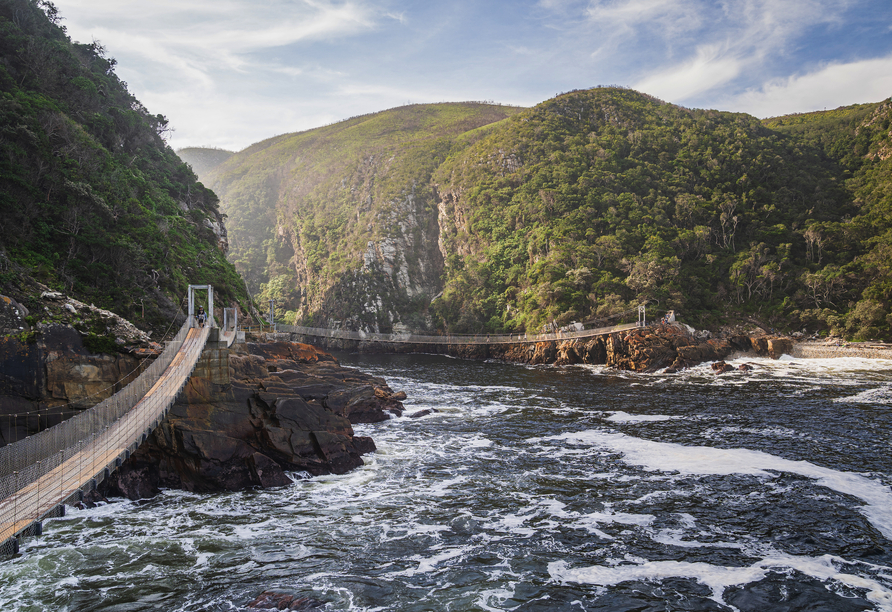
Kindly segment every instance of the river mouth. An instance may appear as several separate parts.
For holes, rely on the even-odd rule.
[[[366,465],[346,475],[308,478],[296,473],[293,485],[275,490],[205,495],[171,490],[142,503],[121,501],[47,521],[42,538],[28,540],[21,556],[0,563],[0,603],[17,610],[241,610],[262,591],[275,588],[326,602],[329,610],[892,610],[892,361],[735,359],[754,366],[753,372],[716,375],[705,365],[673,376],[628,374],[595,367],[534,367],[421,355],[338,355],[343,364],[386,378],[393,389],[407,391],[406,414],[432,409],[430,415],[356,427],[356,434],[373,436],[379,451],[364,457]]]

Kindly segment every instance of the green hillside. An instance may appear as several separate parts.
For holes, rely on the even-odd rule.
[[[800,326],[848,309],[837,293],[856,291],[849,267],[857,244],[831,246],[821,241],[826,227],[857,215],[859,206],[845,182],[846,168],[809,140],[767,128],[749,115],[679,108],[630,90],[598,89],[565,94],[513,118],[480,142],[447,161],[433,176],[446,203],[464,222],[450,226],[445,238],[447,252],[471,251],[466,256],[452,255],[446,270],[446,291],[436,310],[446,323],[466,330],[483,321],[489,329],[526,329],[607,315],[644,300],[708,321],[729,313],[750,314],[778,326]],[[514,169],[504,167],[506,159],[513,159]]]
[[[759,120],[749,115],[678,107],[631,90],[602,88],[565,94],[526,110],[478,105],[438,105],[405,107],[259,143],[223,163],[208,177],[231,221],[234,262],[264,296],[281,298],[289,320],[387,330],[395,324],[460,332],[538,330],[545,326],[602,319],[647,300],[657,312],[676,308],[690,321],[708,326],[731,320],[757,320],[770,327],[839,333],[859,339],[890,337],[890,281],[890,103],[866,104],[826,112]]]
[[[167,119],[149,112],[114,74],[115,63],[98,43],[74,44],[67,36],[52,3],[26,0],[0,0],[0,251],[0,292],[15,296],[22,277],[30,277],[81,300],[113,311],[147,327],[167,325],[189,283],[212,283],[217,290],[219,304],[237,301],[247,306],[244,284],[224,256],[227,240],[215,194],[198,183],[194,174],[165,143]]]
[[[178,156],[191,167],[200,180],[212,170],[231,157],[234,153],[227,150],[215,148],[191,147],[176,150]]]
[[[776,130],[820,149],[829,164],[837,163],[843,170],[838,179],[844,185],[853,209],[836,216],[833,222],[813,225],[811,235],[803,236],[827,266],[818,265],[803,278],[806,292],[814,303],[814,309],[809,314],[832,329],[860,338],[890,338],[892,324],[892,221],[892,100],[877,104],[863,104],[827,111],[767,119],[765,124]]]
[[[440,290],[442,269],[437,242],[437,197],[430,180],[431,173],[454,151],[483,136],[487,127],[521,111],[517,108],[473,103],[411,105],[300,133],[284,135],[258,143],[231,157],[208,175],[206,183],[220,195],[231,237],[231,260],[262,299],[277,297],[289,321],[342,323],[364,328],[390,330],[394,323],[424,325],[420,315],[432,297]]]

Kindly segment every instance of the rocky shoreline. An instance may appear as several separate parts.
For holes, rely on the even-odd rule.
[[[165,420],[112,477],[104,481],[97,495],[119,495],[133,499],[149,497],[166,487],[198,491],[237,490],[246,488],[284,486],[291,482],[289,472],[343,473],[363,464],[362,455],[375,449],[372,439],[354,435],[352,424],[374,422],[402,415],[405,393],[395,393],[383,379],[340,366],[331,354],[297,340],[309,339],[290,334],[265,334],[260,340],[224,349],[206,349],[192,377]],[[863,357],[892,359],[892,346],[873,343],[847,344],[833,340],[821,343],[761,334],[727,334],[716,339],[677,323],[629,330],[592,338],[495,345],[444,345],[380,344],[338,340],[327,342],[330,348],[366,352],[440,352],[467,359],[492,359],[536,365],[600,365],[637,372],[674,372],[711,361],[717,374],[733,369],[723,361],[740,353],[778,358],[784,354],[802,358]],[[93,405],[137,375],[145,365],[138,350],[108,355],[91,353],[84,345],[82,334],[68,324],[43,325],[36,339],[8,333],[0,339],[0,415],[30,412],[31,417],[0,419],[0,443],[18,440]],[[21,318],[16,304],[8,303],[5,313]],[[20,322],[14,317],[3,327],[12,328]]]
[[[603,365],[636,372],[654,372],[660,370],[671,373],[706,362],[722,360],[735,353],[748,353],[775,358],[791,353],[794,341],[790,338],[763,334],[753,335],[739,334],[720,338],[702,337],[679,323],[639,328],[591,338],[559,340],[533,343],[498,344],[493,345],[471,344],[436,345],[404,343],[376,343],[351,340],[310,338],[296,334],[266,334],[267,339],[298,341],[303,342],[312,340],[329,349],[376,353],[441,353],[461,358],[481,360],[491,359],[535,365],[569,365],[576,364]]]
[[[394,393],[383,379],[340,366],[334,356],[305,344],[280,342],[263,344],[249,343],[228,349],[206,351],[184,390],[163,422],[122,466],[100,486],[99,494],[137,499],[154,496],[162,487],[204,492],[290,485],[289,472],[304,472],[314,475],[330,473],[342,474],[364,464],[361,455],[375,450],[373,439],[354,435],[352,424],[376,422],[402,415],[405,393]]]

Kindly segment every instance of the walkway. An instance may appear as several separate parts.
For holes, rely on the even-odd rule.
[[[190,316],[175,338],[149,368],[132,383],[107,400],[56,426],[0,449],[0,544],[9,552],[14,552],[17,544],[16,537],[24,533],[39,533],[41,519],[59,514],[61,504],[78,500],[125,460],[161,421],[190,376],[208,339],[212,327],[192,328]],[[234,333],[224,335],[223,341],[231,344]]]
[[[639,323],[626,324],[585,330],[526,335],[421,335],[410,333],[385,334],[354,331],[296,326],[277,324],[276,331],[291,333],[305,336],[386,343],[453,345],[477,345],[518,344],[590,338],[640,327]]]

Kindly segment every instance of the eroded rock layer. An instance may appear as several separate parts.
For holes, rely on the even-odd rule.
[[[103,483],[102,493],[135,499],[153,496],[161,487],[200,491],[237,490],[246,488],[283,486],[291,482],[286,472],[300,471],[312,474],[344,473],[363,464],[361,455],[376,449],[371,438],[353,435],[352,423],[381,421],[402,413],[401,394],[394,394],[383,379],[339,366],[335,358],[308,345],[281,342],[270,344],[249,344],[225,352],[225,360],[208,350],[165,420],[112,477]]]

